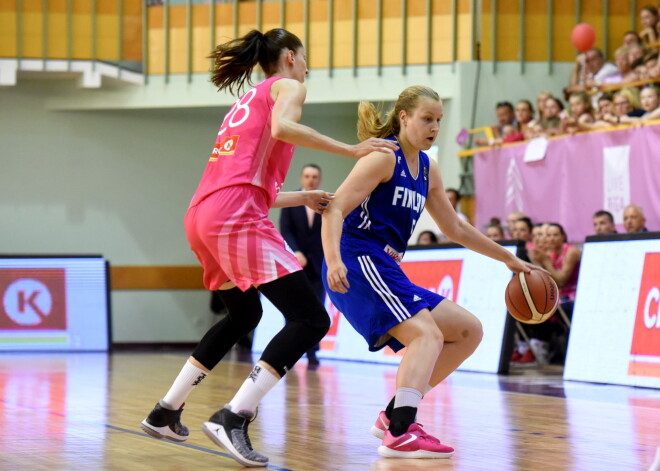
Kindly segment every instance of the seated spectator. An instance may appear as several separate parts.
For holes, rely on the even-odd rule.
[[[438,239],[435,233],[429,230],[421,232],[418,236],[417,240],[416,245],[429,245],[438,243]]]
[[[629,47],[633,45],[639,45],[641,44],[641,40],[637,32],[633,31],[628,31],[624,33],[623,38],[623,46],[625,47]]]
[[[523,218],[527,215],[521,211],[516,210],[508,214],[507,219],[507,223],[506,228],[507,232],[511,238],[515,238],[513,234],[515,222]],[[491,223],[494,222],[491,218]]]
[[[623,223],[627,233],[648,232],[648,230],[645,226],[646,221],[644,213],[641,207],[637,205],[632,204],[625,207],[623,213]]]
[[[531,219],[527,217],[523,217],[514,222],[513,229],[511,234],[513,239],[523,240],[525,243],[525,249],[530,250],[534,248],[532,236],[533,225]]]
[[[545,103],[547,99],[553,97],[552,93],[547,91],[543,91],[538,93],[536,98],[537,110],[537,114],[538,112],[537,118],[527,123],[528,128],[532,129],[536,126],[540,125],[544,118],[545,112]]]
[[[607,77],[620,74],[620,72],[615,65],[606,61],[601,50],[597,48],[591,48],[583,54],[578,55],[570,77],[569,84],[564,91],[566,97],[574,93],[585,92],[593,88],[597,88],[603,81]]]
[[[595,115],[596,120],[603,120],[606,115],[610,114],[614,114],[613,107],[613,93],[603,93],[598,99],[597,103],[597,107]]]
[[[516,125],[514,110],[513,105],[507,101],[506,101],[496,103],[496,109],[497,123],[491,126],[494,138],[502,138],[503,134],[503,127],[507,125]],[[493,144],[493,142],[489,142],[489,140],[485,138],[475,138],[475,144],[479,146],[488,146]]]
[[[614,222],[613,215],[608,211],[604,210],[600,210],[593,214],[593,221],[594,233],[598,235],[607,234],[613,234],[617,233],[616,228]]]
[[[572,94],[569,99],[569,104],[570,108],[569,115],[562,120],[562,129],[563,133],[574,133],[580,130],[579,124],[592,124],[595,120],[590,98],[585,92],[575,94]]]
[[[524,136],[524,140],[529,139],[530,134],[529,125],[534,122],[534,108],[532,104],[529,100],[520,100],[515,107],[515,114],[516,120],[518,124],[518,128],[520,132]]]
[[[525,136],[520,132],[516,126],[512,125],[506,125],[502,127],[502,137],[494,138],[491,144],[494,146],[501,146],[502,144],[523,141],[525,140]]]
[[[656,26],[659,20],[659,16],[657,7],[650,5],[645,5],[640,12],[640,22],[642,26],[642,30],[639,34],[641,41],[647,44],[651,44],[657,42],[659,38],[657,33]]]
[[[635,75],[636,79],[640,81],[648,79],[648,73],[644,57],[643,57],[634,61],[631,66]]]
[[[613,101],[613,115],[606,115],[604,120],[612,124],[621,124],[621,118],[625,116],[632,117],[640,117],[645,113],[641,108],[641,104],[639,101],[639,93],[637,88],[627,87],[614,94]]]
[[[559,287],[560,304],[567,316],[571,318],[574,304],[581,257],[581,250],[567,243],[567,236],[562,226],[557,223],[550,223],[546,230],[546,245],[549,253],[539,252],[538,263],[548,271]],[[545,322],[554,327],[553,335],[548,350],[549,363],[564,364],[567,343],[569,334],[568,329],[560,320],[559,316],[556,314]]]
[[[464,221],[469,223],[470,222],[467,216],[461,212],[458,208],[462,197],[460,193],[457,189],[451,188],[446,188],[445,192],[449,200],[456,212],[458,217]]]
[[[538,223],[533,226],[532,231],[532,238],[533,250],[545,250],[544,242],[545,234],[545,229],[546,223]],[[532,258],[532,254],[530,252],[530,258]],[[533,260],[532,261],[533,263],[537,263]]]
[[[635,81],[637,78],[631,66],[629,59],[629,47],[623,46],[614,51],[614,62],[620,74],[610,76],[603,79],[603,84],[619,83],[623,83]]]
[[[485,231],[485,235],[492,240],[504,240],[504,233],[503,229],[501,225],[493,224],[492,223],[487,226]]]
[[[643,58],[647,52],[645,47],[642,43],[637,45],[633,45],[628,48],[628,60],[631,66],[639,59]]]
[[[645,112],[641,117],[635,117],[623,116],[619,119],[621,123],[638,123],[651,120],[660,119],[660,89],[656,86],[650,86],[643,88],[640,94],[640,101],[642,110]]]

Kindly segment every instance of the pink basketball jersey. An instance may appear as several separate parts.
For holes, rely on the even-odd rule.
[[[271,85],[282,77],[271,77],[261,82],[240,97],[225,116],[219,131],[215,145],[199,185],[190,204],[191,208],[214,192],[225,187],[248,184],[261,188],[268,194],[267,203],[270,208],[284,182],[296,146],[273,138],[271,134],[271,113],[274,103],[270,94]]]

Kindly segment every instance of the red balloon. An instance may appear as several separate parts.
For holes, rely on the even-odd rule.
[[[594,28],[590,24],[586,23],[578,23],[573,29],[571,35],[571,40],[576,49],[581,52],[585,52],[593,47],[595,43],[596,38],[596,34]]]

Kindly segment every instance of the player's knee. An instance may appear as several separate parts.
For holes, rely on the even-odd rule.
[[[306,315],[303,321],[311,331],[313,331],[318,340],[322,339],[326,334],[330,328],[331,322],[326,310],[320,304],[311,308],[310,309],[307,316]]]
[[[249,332],[256,328],[260,321],[262,317],[263,311],[260,305],[258,306],[254,306],[250,309],[238,313],[232,314],[230,311],[229,315],[234,323],[240,326],[243,331]]]
[[[483,327],[480,320],[476,316],[470,315],[466,320],[460,330],[461,340],[466,341],[474,345],[475,349],[479,345],[483,337]]]

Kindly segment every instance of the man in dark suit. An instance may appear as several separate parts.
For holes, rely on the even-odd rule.
[[[282,208],[280,219],[280,231],[285,240],[293,251],[321,302],[324,302],[325,294],[321,276],[321,270],[323,259],[323,254],[321,238],[321,226],[322,216],[305,206]],[[302,168],[300,180],[301,189],[309,191],[318,189],[321,183],[321,168],[315,164],[307,164]],[[315,352],[319,349],[319,345],[307,352],[308,361],[310,365],[319,365]]]

